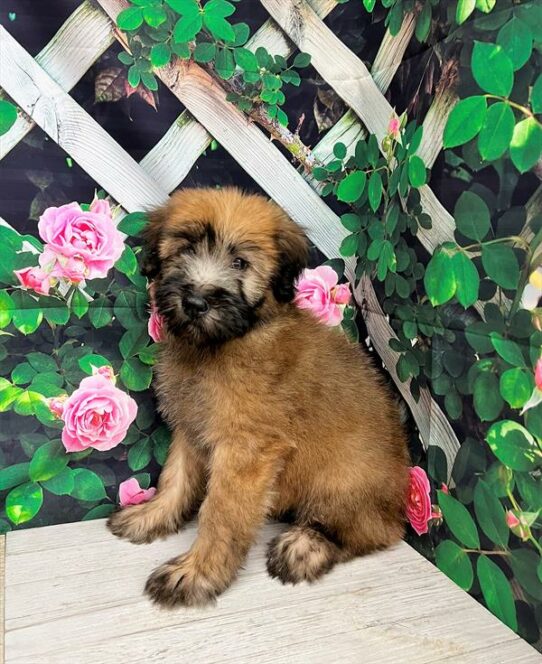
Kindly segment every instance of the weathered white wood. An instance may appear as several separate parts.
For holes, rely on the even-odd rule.
[[[150,204],[157,205],[166,201],[168,192],[147,175],[143,169],[52,79],[4,28],[0,26],[0,85],[37,124],[78,163],[84,168],[86,172],[129,211],[142,210]]]
[[[398,34],[393,38],[387,30],[371,69],[371,74],[377,86],[382,93],[386,92],[402,60],[405,51],[413,35],[415,24],[413,15],[408,14],[405,18]],[[365,137],[367,133],[354,112],[349,109],[341,119],[327,132],[323,138],[313,149],[314,155],[321,161],[325,163],[334,158],[333,147],[335,143],[341,142],[347,147],[347,154],[353,154],[357,142]],[[320,188],[320,183],[307,176],[313,187]]]
[[[142,595],[143,582],[154,566],[187,549],[196,535],[193,523],[182,534],[142,547],[119,541],[106,532],[103,520],[9,533],[7,537],[6,575],[6,664],[66,664],[170,663],[211,664],[216,663],[257,664],[355,663],[460,661],[466,663],[482,661],[540,663],[538,654],[406,544],[337,567],[321,581],[311,585],[285,586],[267,576],[265,569],[265,544],[283,527],[272,523],[264,527],[236,583],[211,608],[169,611],[156,610]]]
[[[299,49],[311,55],[311,64],[335,91],[358,116],[369,130],[376,135],[380,143],[386,134],[389,121],[393,114],[393,109],[378,88],[369,71],[361,60],[345,46],[343,42],[323,23],[307,2],[299,0],[260,0],[262,4],[269,12],[273,18],[297,45]]]
[[[85,0],[67,20],[55,36],[35,58],[38,63],[64,90],[70,91],[100,56],[114,41],[111,22],[97,7]],[[0,137],[0,160],[23,139],[35,125],[31,119],[20,113],[17,121],[7,134]]]
[[[4,664],[5,638],[5,535],[0,535],[0,664]]]

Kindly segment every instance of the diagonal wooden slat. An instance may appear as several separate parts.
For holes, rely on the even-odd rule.
[[[88,174],[106,190],[129,211],[140,210],[149,204],[158,205],[166,200],[168,192],[159,185],[109,136],[105,130],[82,109],[37,63],[4,28],[0,26],[0,85],[37,124],[76,161],[81,164]]]
[[[74,11],[51,41],[36,57],[36,62],[64,89],[70,91],[100,56],[114,41],[111,23],[100,10],[86,0]],[[0,160],[10,152],[31,130],[36,125],[30,118],[20,114],[15,124],[8,133],[0,137]]]

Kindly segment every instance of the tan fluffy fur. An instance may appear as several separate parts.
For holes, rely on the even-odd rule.
[[[248,292],[264,298],[257,323],[244,335],[210,348],[170,334],[163,343],[156,374],[156,387],[161,411],[173,430],[173,440],[155,497],[148,503],[120,510],[110,518],[109,525],[114,534],[140,544],[176,531],[200,504],[198,536],[190,551],[159,567],[149,578],[146,589],[153,600],[165,606],[203,604],[227,588],[234,579],[265,517],[292,514],[294,524],[269,545],[268,572],[285,582],[314,581],[336,563],[391,545],[402,537],[408,474],[407,444],[396,401],[364,352],[356,345],[349,343],[338,329],[329,328],[290,302],[278,301],[270,284],[294,263],[293,277],[306,260],[306,242],[301,232],[277,206],[263,198],[233,190],[186,190],[173,197],[170,204],[153,215],[148,235],[152,260],[159,262],[157,284],[168,269],[168,259],[175,256],[182,241],[174,232],[205,222],[215,228],[218,244],[230,242],[243,246],[252,266],[244,278]]]

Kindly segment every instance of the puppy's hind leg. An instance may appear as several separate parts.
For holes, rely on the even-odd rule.
[[[267,567],[269,574],[285,583],[295,584],[304,581],[313,582],[327,572],[338,562],[346,560],[350,557],[339,543],[335,541],[318,526],[314,525],[294,525],[271,541],[268,548],[267,561]]]
[[[190,513],[197,499],[201,496],[204,477],[204,468],[203,463],[186,439],[184,432],[177,430],[174,434],[165,464],[160,475],[157,493],[149,502],[120,509],[109,518],[107,525],[113,534],[137,544],[150,542],[156,539],[178,531]]]

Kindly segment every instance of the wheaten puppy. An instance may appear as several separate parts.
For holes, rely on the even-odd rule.
[[[347,341],[339,330],[327,327],[293,304],[294,281],[307,262],[307,241],[302,231],[273,203],[260,196],[245,194],[235,189],[199,190],[177,192],[166,206],[153,213],[146,235],[148,250],[147,274],[154,282],[158,310],[165,318],[168,330],[156,369],[156,387],[160,410],[174,434],[155,497],[148,503],[122,509],[110,517],[109,526],[114,534],[139,544],[176,532],[199,507],[199,534],[191,549],[157,568],[147,581],[146,591],[154,601],[165,606],[205,604],[224,591],[233,581],[263,521],[269,516],[290,515],[292,524],[268,546],[268,573],[284,582],[314,581],[338,563],[392,544],[402,538],[408,477],[405,435],[395,400],[361,348]]]

